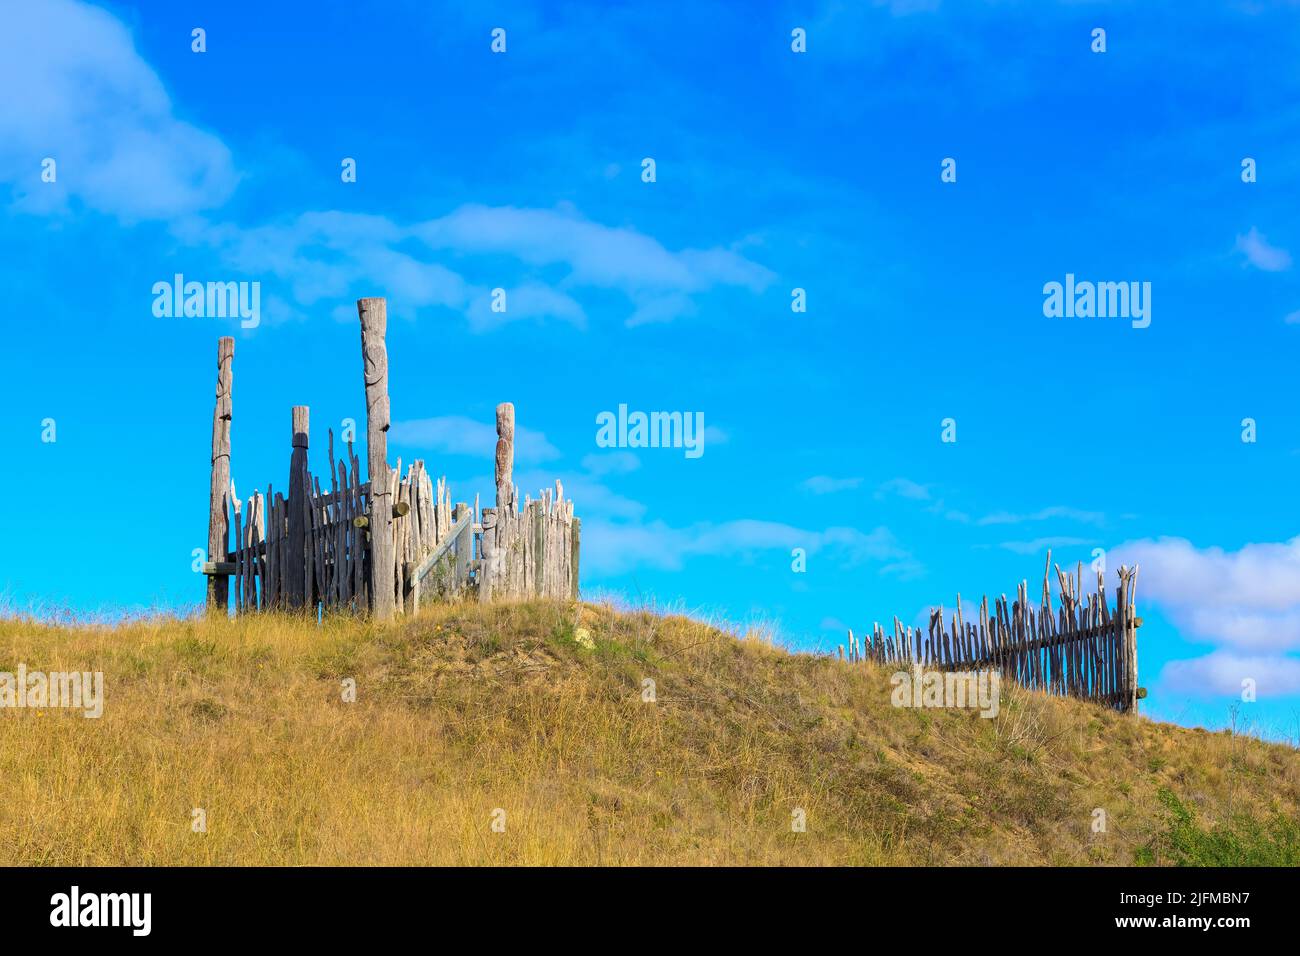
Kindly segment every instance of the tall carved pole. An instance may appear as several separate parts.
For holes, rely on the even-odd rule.
[[[230,434],[232,415],[232,370],[234,343],[233,337],[220,337],[218,345],[218,366],[212,436],[209,531],[207,545],[208,561],[225,563],[229,544],[229,519],[227,498],[230,481]],[[225,613],[228,605],[228,579],[225,575],[213,574],[207,578],[207,605],[210,610]]]
[[[360,319],[367,415],[368,466],[370,484],[369,526],[372,580],[371,609],[376,620],[389,620],[394,616],[396,603],[391,476],[387,459],[386,435],[390,425],[390,406],[388,392],[388,364],[385,340],[386,328],[386,298],[362,298],[356,303]]]
[[[506,402],[498,405],[496,409],[496,426],[498,437],[496,448],[495,473],[496,487],[496,503],[498,514],[507,510],[513,512],[515,507],[513,481],[513,451],[515,427],[515,410],[513,404]]]

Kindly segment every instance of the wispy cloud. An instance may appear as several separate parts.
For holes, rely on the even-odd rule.
[[[1288,251],[1271,245],[1256,227],[1252,227],[1248,233],[1237,236],[1236,249],[1243,254],[1248,262],[1253,266],[1264,271],[1274,272],[1288,270],[1291,265],[1291,257]]]
[[[929,486],[923,485],[909,479],[899,477],[890,480],[880,485],[875,494],[876,498],[883,498],[892,495],[914,500],[929,500],[931,496]]]
[[[996,512],[980,519],[975,523],[980,526],[1004,525],[1051,520],[1059,520],[1096,525],[1105,524],[1105,515],[1099,512],[1093,512],[1062,506],[1054,506],[1027,513]]]
[[[802,483],[802,487],[814,494],[821,495],[855,489],[861,485],[863,479],[859,477],[835,478],[823,475],[819,475],[808,478]]]
[[[656,240],[630,228],[605,226],[582,217],[571,205],[563,204],[551,210],[466,204],[446,216],[409,227],[408,234],[423,241],[430,249],[453,249],[462,253],[496,253],[509,255],[533,266],[561,265],[569,270],[568,280],[575,285],[648,292],[696,293],[720,284],[742,286],[758,292],[774,278],[767,269],[731,251],[718,248],[670,251]]]
[[[583,560],[592,571],[601,575],[617,575],[640,567],[679,571],[688,557],[748,557],[764,551],[781,551],[788,555],[795,547],[805,549],[812,567],[813,559],[832,560],[841,568],[876,562],[885,565],[880,570],[894,566],[888,573],[917,573],[919,567],[884,526],[867,532],[847,527],[833,527],[817,532],[783,523],[756,519],[741,519],[719,523],[699,523],[684,527],[672,527],[662,521],[643,523],[620,523],[594,519],[583,521]]]
[[[587,219],[570,206],[536,209],[470,204],[438,218],[406,224],[382,216],[336,211],[308,212],[286,221],[251,227],[191,220],[175,227],[180,239],[213,246],[233,267],[248,273],[271,274],[286,283],[295,302],[302,307],[355,295],[365,288],[383,287],[391,299],[409,312],[438,306],[464,313],[474,331],[484,331],[512,321],[554,318],[582,327],[587,321],[586,311],[572,293],[581,288],[621,292],[633,305],[633,319],[663,321],[692,311],[684,306],[693,296],[721,286],[760,292],[775,278],[765,267],[725,248],[670,250],[651,237],[628,227],[607,226]],[[494,287],[505,290],[505,311],[492,310]],[[457,272],[443,264],[447,252],[456,252]],[[558,279],[550,279],[556,269],[566,270]]]
[[[615,451],[604,453],[592,453],[584,456],[581,462],[582,466],[593,476],[603,476],[609,474],[625,474],[639,469],[641,465],[640,459],[635,453],[628,451]]]
[[[390,439],[396,443],[444,453],[490,458],[494,458],[497,439],[495,425],[466,417],[454,415],[393,422],[389,430]],[[559,457],[560,453],[546,438],[543,433],[517,426],[515,433],[515,459],[522,463],[548,461]]]
[[[1042,537],[1025,541],[1009,541],[1000,543],[1000,547],[1013,553],[1025,555],[1044,553],[1048,548],[1052,549],[1087,546],[1093,543],[1090,539],[1065,536],[1055,536],[1053,537]]]
[[[125,24],[104,10],[69,0],[44,0],[38,3],[5,3],[0,34],[0,87],[8,91],[0,101],[0,182],[12,185],[19,209],[46,214],[66,207],[71,199],[127,222],[170,218],[221,204],[231,194],[237,182],[228,148],[215,136],[179,119],[158,75],[139,55]],[[48,157],[56,162],[56,182],[42,183],[39,162]]]

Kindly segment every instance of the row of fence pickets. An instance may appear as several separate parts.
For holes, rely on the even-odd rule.
[[[420,582],[415,579],[423,563],[445,543],[467,504],[452,505],[445,478],[433,483],[422,460],[416,460],[401,478],[401,460],[392,472],[395,505],[405,513],[393,518],[396,607],[414,610],[422,589],[425,596],[453,596],[475,588],[481,600],[529,597],[571,598],[577,594],[579,524],[572,501],[562,499],[562,488],[543,491],[538,499],[526,498],[522,512],[488,510],[463,528],[462,541],[452,542],[443,569],[425,568]],[[369,530],[355,521],[370,511],[370,484],[360,481],[360,464],[349,442],[347,459],[334,462],[331,434],[331,490],[324,493],[318,479],[307,473],[304,517],[306,569],[301,600],[292,600],[287,592],[289,549],[288,500],[271,486],[241,502],[231,489],[232,514],[231,531],[238,546],[228,555],[235,613],[300,606],[358,611],[368,607],[369,551],[364,542]],[[477,500],[469,517],[474,520],[480,513]]]
[[[993,670],[1022,686],[1054,694],[1086,699],[1128,711],[1142,694],[1137,686],[1136,647],[1136,619],[1132,597],[1137,569],[1121,569],[1117,603],[1113,611],[1107,603],[1103,576],[1098,574],[1097,590],[1080,601],[1082,574],[1076,579],[1059,572],[1061,606],[1054,610],[1045,578],[1043,599],[1036,609],[1029,603],[1027,581],[1020,584],[1015,602],[1003,595],[995,601],[992,615],[986,597],[981,601],[978,622],[964,621],[959,596],[956,610],[947,621],[942,607],[930,611],[927,634],[894,618],[892,634],[876,622],[870,638],[858,639],[850,629],[847,644],[839,647],[839,656],[853,662],[869,660],[888,665],[915,666],[947,671]]]
[[[574,503],[563,499],[563,488],[558,481],[555,491],[544,490],[539,499],[526,498],[522,512],[511,509],[502,511],[492,510],[484,513],[480,558],[481,576],[477,583],[482,600],[516,598],[528,596],[550,598],[575,598],[577,594],[580,521],[574,517]]]
[[[310,491],[304,500],[305,568],[303,593],[292,601],[289,592],[289,501],[269,484],[265,495],[257,491],[242,503],[231,487],[232,518],[231,529],[237,546],[227,557],[233,565],[231,580],[236,612],[300,606],[359,609],[368,606],[368,550],[363,542],[368,530],[357,525],[356,518],[369,514],[370,483],[360,481],[360,464],[349,442],[347,459],[334,461],[331,435],[330,490],[324,493],[319,478],[307,473],[305,485]],[[403,569],[436,547],[447,536],[452,524],[452,507],[444,479],[433,484],[421,460],[415,461],[401,478],[401,461],[392,472],[392,485],[397,489],[394,500],[410,508],[405,515],[393,519],[398,594],[405,585]]]

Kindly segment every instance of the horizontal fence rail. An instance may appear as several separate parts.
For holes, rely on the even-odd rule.
[[[1142,621],[1135,614],[1134,598],[1138,568],[1120,567],[1115,607],[1107,603],[1103,573],[1098,572],[1096,589],[1084,599],[1082,565],[1074,578],[1057,568],[1060,606],[1054,609],[1048,578],[1052,566],[1049,553],[1041,600],[1036,608],[1030,604],[1027,582],[1021,582],[1014,602],[1004,594],[990,606],[986,596],[979,605],[977,620],[966,621],[960,597],[950,619],[941,606],[930,611],[927,630],[906,626],[895,616],[892,633],[876,622],[869,638],[858,639],[850,629],[846,644],[837,649],[842,659],[949,671],[995,670],[1005,679],[1052,694],[1089,700],[1125,711],[1135,711],[1146,690],[1138,686],[1136,632]]]

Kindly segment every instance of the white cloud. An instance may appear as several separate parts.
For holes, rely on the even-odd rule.
[[[1215,547],[1199,549],[1186,539],[1166,537],[1125,543],[1111,550],[1107,560],[1110,565],[1139,563],[1140,569],[1136,600],[1157,604],[1185,636],[1240,651],[1277,652],[1300,649],[1300,535],[1282,543],[1251,543],[1234,552]]]
[[[462,416],[443,416],[421,419],[392,422],[389,434],[391,441],[424,450],[489,458],[494,458],[497,439],[495,425]],[[541,433],[517,425],[515,433],[515,455],[518,462],[538,462],[558,458],[560,453]]]
[[[1203,697],[1223,695],[1237,697],[1242,693],[1242,680],[1253,679],[1259,699],[1300,694],[1300,659],[1281,656],[1240,656],[1220,651],[1195,659],[1169,661],[1161,671],[1161,682],[1169,691]]]
[[[909,554],[901,548],[887,528],[879,527],[869,532],[847,527],[832,527],[820,532],[802,529],[783,523],[753,519],[740,519],[719,524],[701,523],[677,529],[660,521],[633,524],[583,518],[583,559],[586,566],[599,575],[616,575],[642,567],[679,571],[688,556],[741,557],[764,551],[783,551],[787,556],[794,547],[803,548],[810,557],[821,553],[845,567],[870,562],[892,562],[896,573],[917,570]]]
[[[1291,256],[1286,250],[1270,245],[1257,228],[1252,227],[1248,233],[1237,237],[1236,249],[1244,255],[1249,263],[1259,269],[1272,272],[1288,270],[1291,265]]]
[[[170,218],[223,203],[237,184],[229,151],[219,139],[176,117],[160,78],[139,55],[126,25],[104,10],[70,0],[43,0],[31,3],[5,3],[0,36],[0,158],[0,182],[12,185],[20,209],[46,213],[62,208],[73,197],[93,209],[128,221]],[[41,183],[39,162],[47,156],[57,162],[57,182]]]
[[[814,494],[820,495],[855,489],[861,485],[863,479],[859,477],[835,478],[828,476],[821,475],[808,478],[801,485]]]
[[[1097,512],[1090,512],[1063,506],[1055,506],[1042,509],[1033,513],[1021,514],[1002,512],[991,514],[978,520],[977,524],[983,526],[1012,524],[1050,520],[1062,520],[1088,524],[1101,525],[1105,520],[1104,514]]]

